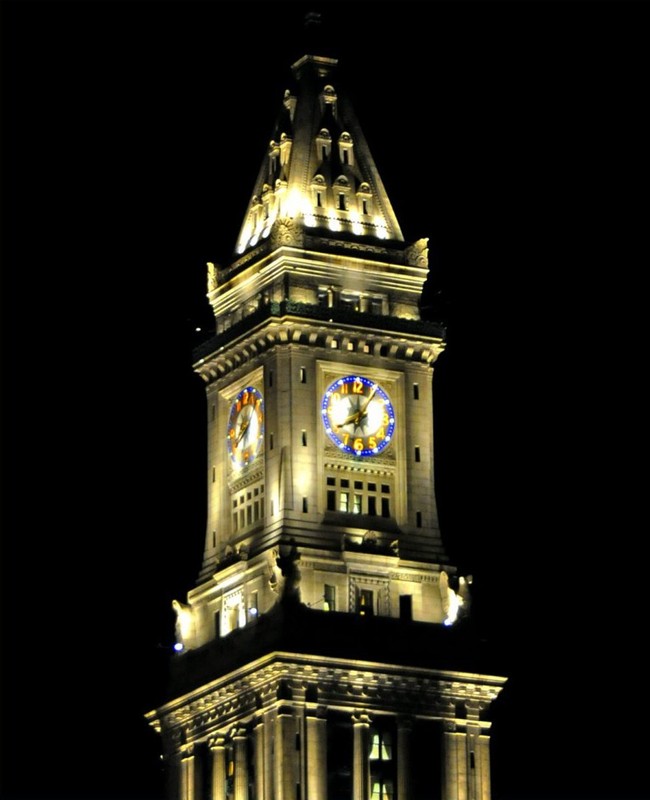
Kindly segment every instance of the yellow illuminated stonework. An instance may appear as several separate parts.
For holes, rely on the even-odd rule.
[[[429,269],[427,239],[406,243],[333,58],[306,55],[293,65],[293,86],[281,97],[279,122],[266,149],[230,264],[207,263],[207,296],[215,316],[215,336],[196,349],[194,369],[204,382],[207,396],[207,522],[203,560],[198,579],[183,603],[175,600],[177,653],[172,660],[171,696],[147,717],[161,734],[172,797],[184,800],[311,800],[419,800],[410,787],[428,785],[427,800],[490,800],[487,709],[505,680],[477,667],[461,644],[463,615],[469,610],[469,584],[449,562],[440,534],[434,488],[433,369],[444,346],[444,327],[420,319],[419,302]],[[413,741],[424,738],[436,753],[436,777],[429,776],[430,764],[414,757]]]

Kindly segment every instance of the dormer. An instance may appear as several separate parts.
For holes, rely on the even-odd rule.
[[[350,203],[351,189],[349,181],[345,175],[340,175],[334,182],[333,190],[334,192],[335,207],[338,212],[350,211]]]
[[[340,136],[338,141],[339,153],[339,159],[342,165],[351,167],[354,165],[353,140],[350,134],[344,131]]]
[[[333,114],[336,115],[337,111],[337,95],[333,85],[326,85],[321,92],[319,98],[320,96],[321,111],[324,112],[327,106],[330,106]]]
[[[316,136],[316,143],[318,158],[319,161],[324,161],[328,159],[331,153],[332,142],[332,138],[329,132],[326,128],[322,128]]]
[[[359,186],[356,194],[357,196],[357,207],[359,214],[363,217],[367,217],[373,213],[372,206],[372,193],[369,184],[366,182],[362,182]]]

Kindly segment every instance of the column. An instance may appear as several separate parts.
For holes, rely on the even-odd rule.
[[[292,710],[290,706],[283,706],[278,709],[276,720],[275,753],[275,800],[295,800],[296,796],[297,771],[297,760],[300,753],[296,749],[296,728]]]
[[[479,779],[477,800],[491,800],[490,754],[489,749],[490,740],[488,735],[479,735],[476,740],[477,750],[475,754],[475,761]]]
[[[468,755],[466,751],[466,737],[464,733],[457,732],[454,723],[444,722],[442,736],[442,800],[469,800],[467,793],[467,765]]]
[[[234,756],[234,800],[248,800],[248,773],[247,750],[247,734],[245,729],[241,728],[236,730],[233,736]]]
[[[370,800],[370,772],[369,768],[370,724],[370,718],[366,714],[357,713],[352,716],[353,728],[353,800]]]
[[[327,723],[325,717],[315,712],[308,712],[306,719],[306,760],[307,782],[307,800],[327,800]]]
[[[197,797],[196,786],[196,768],[197,766],[194,745],[184,745],[181,750],[180,777],[180,800],[193,800]]]
[[[265,743],[264,738],[265,726],[263,718],[259,718],[255,723],[254,732],[255,792],[255,800],[264,800],[265,796]]]
[[[211,791],[210,800],[226,800],[226,758],[225,741],[224,737],[218,736],[210,739],[208,743],[210,749],[212,753],[212,764]]]
[[[274,749],[275,721],[275,711],[267,711],[264,715],[265,730],[264,741],[264,795],[267,800],[271,800],[275,797],[274,784]]]
[[[400,717],[397,721],[397,800],[410,800],[410,738],[412,727],[412,722],[410,718]]]

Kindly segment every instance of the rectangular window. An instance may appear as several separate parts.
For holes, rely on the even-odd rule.
[[[347,350],[350,351],[354,351],[355,347],[353,342],[348,342],[347,346]]]
[[[347,149],[348,148],[344,149],[343,149],[342,153],[343,157],[343,164],[348,165],[349,163],[349,153]]]
[[[374,611],[373,591],[363,589],[358,591],[357,604],[357,610],[360,615],[373,615]]]
[[[213,465],[212,470],[212,482],[214,483],[216,480],[216,469]]]
[[[221,612],[217,611],[214,614],[214,622],[215,638],[218,638],[220,635],[220,613]]]
[[[374,516],[377,514],[376,497],[374,496],[368,496],[368,514]]]
[[[363,346],[363,352],[366,353],[370,353],[370,346],[366,344],[366,345]]]
[[[302,432],[302,446],[307,446],[307,434],[306,430],[303,429]]]
[[[470,751],[470,767],[471,769],[475,769],[475,755],[474,751]]]
[[[353,503],[353,513],[358,514],[362,514],[362,495],[358,494],[354,494]]]
[[[419,446],[415,446],[414,452],[415,462],[419,463],[421,459],[420,456],[420,448]]]
[[[338,210],[346,210],[346,197],[344,193],[339,193],[338,198]]]
[[[257,617],[259,610],[259,606],[258,591],[253,591],[250,596],[249,609],[249,618],[253,619]]]
[[[321,156],[324,161],[327,157],[327,147],[324,145],[322,145],[321,148]]]
[[[235,534],[238,530],[238,515],[236,511],[234,514],[233,512],[233,531]]]
[[[322,194],[319,190],[316,194],[316,204],[318,208],[322,207]]]
[[[245,513],[244,509],[240,509],[239,514],[239,524],[242,529],[244,528],[245,524]]]
[[[376,483],[372,482],[370,483],[368,483],[368,491],[376,491]]]
[[[300,367],[300,383],[305,384],[306,382],[306,368],[304,367]]]
[[[389,498],[385,497],[381,497],[381,503],[382,517],[386,518],[390,517],[390,511]]]
[[[354,484],[354,489],[357,490],[363,490],[363,482],[361,481],[356,481],[355,479]]]
[[[412,621],[412,595],[399,595],[399,603],[400,619],[404,621]]]
[[[251,525],[252,523],[252,508],[249,504],[246,509],[246,519],[247,525]]]
[[[273,387],[273,371],[271,370],[269,370],[268,377],[268,384],[270,388]]]
[[[257,499],[254,503],[253,510],[253,521],[258,521],[260,517],[259,501]]]
[[[341,479],[341,480],[340,484],[342,488],[348,488],[349,486],[349,480],[347,479]]]
[[[326,611],[336,611],[336,587],[333,585],[329,585],[325,584],[324,586],[323,609]]]
[[[272,432],[269,435],[269,450],[273,450],[274,446],[274,436]]]
[[[333,477],[327,477],[327,485],[330,486],[334,486],[336,485],[335,478]]]
[[[422,512],[417,510],[416,515],[416,527],[421,528],[422,526]]]
[[[368,213],[368,201],[364,199],[362,201],[362,213],[365,215],[369,214]]]
[[[334,339],[332,339],[331,344],[331,349],[338,349],[338,340]]]
[[[419,400],[419,385],[415,382],[413,385],[413,399],[415,400]]]
[[[336,511],[336,490],[327,490],[327,510],[332,511]]]
[[[348,512],[349,508],[349,492],[341,492],[339,499],[339,510],[343,512]]]
[[[215,548],[216,546],[216,531],[213,530],[212,533],[212,547]]]
[[[384,493],[390,493],[390,486],[391,485],[383,484],[381,486],[381,492]]]
[[[308,511],[308,498],[303,496],[302,501],[302,509],[303,513],[307,513]]]

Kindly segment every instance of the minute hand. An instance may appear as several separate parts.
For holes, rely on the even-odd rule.
[[[377,390],[376,385],[372,390],[370,394],[363,405],[360,409],[358,413],[359,415],[359,419],[364,416],[367,408],[369,404],[372,400]]]

